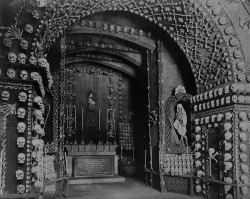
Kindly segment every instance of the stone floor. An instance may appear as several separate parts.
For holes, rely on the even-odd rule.
[[[192,199],[202,199],[199,197],[192,197],[185,195],[181,194],[169,193],[162,193],[149,187],[147,187],[143,184],[131,178],[126,178],[125,182],[113,183],[102,184],[80,185],[70,185],[69,188],[69,199],[81,199],[79,198],[86,199]]]

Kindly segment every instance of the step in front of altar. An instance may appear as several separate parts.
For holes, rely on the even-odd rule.
[[[125,182],[125,178],[121,176],[117,175],[113,176],[107,177],[99,177],[83,178],[84,177],[76,178],[70,178],[69,183],[70,185],[83,184],[87,184],[104,183],[112,183]]]

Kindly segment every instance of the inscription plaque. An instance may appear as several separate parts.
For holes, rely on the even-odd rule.
[[[89,156],[81,156],[75,157],[75,166],[74,177],[89,177],[108,176],[113,176],[114,174],[114,156],[103,156],[91,155]]]

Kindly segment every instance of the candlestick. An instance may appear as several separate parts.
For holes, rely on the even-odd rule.
[[[145,150],[145,163],[144,167],[146,168],[146,162],[147,150]]]
[[[82,131],[83,129],[83,107],[82,109]]]
[[[133,153],[133,163],[134,161],[134,147],[132,147]]]
[[[100,130],[100,107],[99,110],[99,127],[98,125],[99,128],[99,132]]]

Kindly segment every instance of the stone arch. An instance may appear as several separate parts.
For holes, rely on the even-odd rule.
[[[81,1],[71,0],[60,3],[55,2],[46,9],[43,19],[40,22],[34,42],[36,42],[32,50],[36,52],[38,56],[42,56],[43,53],[51,47],[57,38],[63,35],[65,30],[68,26],[72,25],[90,15],[99,12],[123,11],[133,13],[142,17],[156,24],[172,37],[186,56],[191,66],[195,79],[197,87],[197,92],[202,92],[219,86],[228,82],[239,81],[246,82],[246,74],[244,54],[237,35],[227,15],[220,4],[213,6],[213,1],[209,0],[204,3],[193,0],[178,1],[174,2],[170,1],[140,0],[142,1],[131,2],[127,0],[123,1],[104,1],[100,0],[92,1]],[[127,34],[133,34],[131,29]]]

